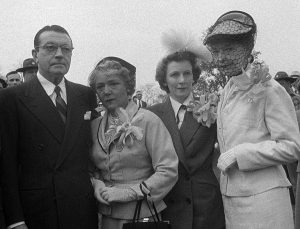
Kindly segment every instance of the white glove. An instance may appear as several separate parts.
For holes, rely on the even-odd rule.
[[[217,167],[222,171],[220,172],[226,173],[228,169],[229,169],[235,165],[237,161],[236,157],[235,152],[232,148],[231,150],[227,151],[226,152],[221,154],[218,160],[218,162]]]
[[[105,185],[103,181],[93,178],[91,179],[94,190],[94,195],[95,197],[99,202],[104,204],[109,205],[109,203],[102,198],[101,194],[100,194],[103,189],[104,187],[105,189]]]
[[[125,188],[109,187],[104,187],[100,193],[101,197],[107,202],[109,203],[114,202],[127,202],[131,201],[139,199],[138,198],[136,193],[133,189],[129,188]]]

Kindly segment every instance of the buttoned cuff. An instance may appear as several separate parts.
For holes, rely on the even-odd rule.
[[[220,155],[217,166],[223,173],[235,164],[237,161],[234,148]]]

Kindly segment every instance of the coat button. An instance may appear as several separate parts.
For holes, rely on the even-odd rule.
[[[39,144],[38,147],[38,148],[41,152],[44,148],[44,144]]]
[[[188,181],[190,180],[190,176],[188,175],[184,178]]]
[[[186,198],[186,202],[189,204],[191,204],[191,199],[190,198]]]

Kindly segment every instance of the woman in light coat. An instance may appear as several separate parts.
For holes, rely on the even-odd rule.
[[[109,57],[100,61],[90,75],[89,80],[91,86],[97,93],[105,109],[104,115],[92,121],[92,137],[93,143],[91,151],[92,159],[97,170],[93,179],[94,188],[96,197],[99,202],[99,212],[103,215],[101,229],[121,229],[124,223],[130,221],[133,217],[137,201],[144,197],[139,185],[144,181],[143,192],[148,195],[148,199],[154,202],[158,212],[161,212],[166,206],[163,200],[164,196],[169,192],[177,180],[177,173],[178,159],[174,149],[170,135],[163,123],[155,114],[147,110],[138,107],[131,99],[134,92],[135,84],[135,67],[120,58],[113,57]],[[145,201],[142,202],[140,218],[151,218],[151,214]]]
[[[292,210],[288,188],[291,184],[287,178],[282,164],[296,161],[299,157],[300,143],[300,136],[294,107],[290,97],[282,86],[272,79],[268,72],[268,67],[262,62],[253,61],[251,54],[253,49],[256,36],[256,25],[253,19],[249,14],[239,11],[231,11],[221,15],[214,25],[210,27],[204,42],[212,53],[214,62],[222,74],[230,78],[222,92],[218,108],[218,138],[221,154],[218,160],[218,166],[221,170],[220,184],[224,207],[227,229],[259,228],[286,229],[294,229]]]

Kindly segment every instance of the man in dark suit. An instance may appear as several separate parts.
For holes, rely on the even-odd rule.
[[[145,108],[147,107],[147,103],[146,102],[142,100],[142,91],[138,91],[140,90],[136,91],[136,102],[135,100],[136,104],[140,107],[138,108]]]
[[[49,229],[97,229],[97,212],[88,170],[89,161],[90,127],[86,113],[96,107],[96,100],[95,95],[90,88],[70,82],[63,77],[69,71],[73,47],[72,41],[67,31],[58,25],[44,26],[36,35],[34,41],[33,57],[38,64],[38,72],[37,77],[17,87],[0,91],[0,111],[2,123],[6,133],[3,146],[3,157],[1,170],[3,201],[6,223],[10,228]]]

